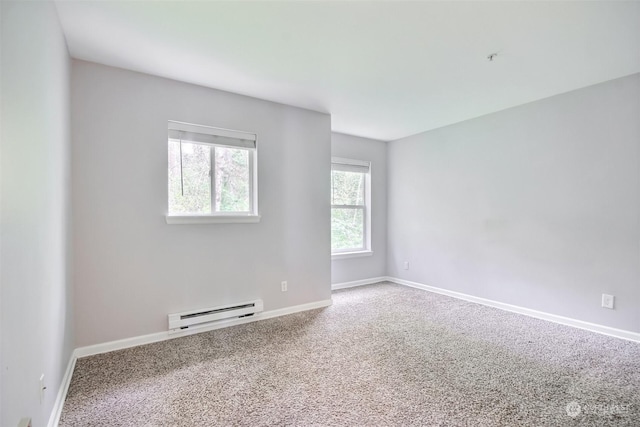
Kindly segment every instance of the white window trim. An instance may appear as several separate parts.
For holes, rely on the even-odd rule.
[[[361,250],[363,251],[341,252],[336,252],[332,253],[331,258],[333,260],[346,259],[351,258],[366,257],[371,256],[373,255],[373,251],[369,250]]]
[[[165,216],[166,223],[172,225],[177,224],[181,225],[186,224],[240,223],[259,223],[261,218],[258,209],[258,146],[257,135],[253,133],[213,127],[175,121],[168,121],[168,132],[177,131],[203,133],[209,135],[248,141],[252,141],[254,148],[248,148],[249,154],[249,178],[251,182],[250,193],[250,211],[237,213],[231,212],[217,212],[209,214],[183,213],[172,214],[168,213]],[[212,205],[213,203],[213,195],[215,190],[212,173]],[[211,150],[211,167],[214,168],[213,150]],[[225,144],[205,144],[207,145],[218,146],[225,146]]]
[[[332,250],[331,254],[332,260],[337,259],[341,259],[370,256],[373,255],[371,239],[371,175],[372,171],[371,162],[367,161],[352,159],[337,157],[332,157],[331,164],[351,165],[357,167],[365,167],[369,170],[365,175],[365,191],[364,218],[365,222],[364,227],[364,242],[365,246],[362,248],[352,248],[340,250]],[[331,207],[338,207],[351,208],[348,205],[342,206],[332,204]]]
[[[167,214],[165,217],[167,224],[176,224],[180,225],[189,224],[201,224],[224,223],[256,223],[260,222],[261,216],[259,215],[184,215],[171,215]]]

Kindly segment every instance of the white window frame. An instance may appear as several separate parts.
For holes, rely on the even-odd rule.
[[[364,221],[364,248],[352,248],[340,250],[332,250],[332,260],[339,259],[369,256],[373,255],[371,243],[371,162],[368,161],[336,157],[332,157],[331,162],[331,174],[334,169],[343,170],[348,169],[352,167],[354,171],[358,171],[363,173],[365,177],[364,182],[364,206],[356,205],[335,205],[331,204],[331,208],[350,209],[362,209]]]
[[[206,145],[210,147],[211,181],[211,214],[188,213],[172,214],[167,211],[165,216],[167,224],[195,224],[218,223],[255,223],[260,221],[260,216],[258,212],[257,147],[257,138],[256,134],[245,132],[175,121],[168,121],[168,137],[167,141],[179,139],[186,142]],[[228,147],[248,150],[249,166],[249,212],[215,212],[215,196],[216,192],[215,183],[215,147]],[[167,202],[169,198],[167,193]]]

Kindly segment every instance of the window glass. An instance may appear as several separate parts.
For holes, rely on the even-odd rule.
[[[195,223],[236,222],[259,222],[257,201],[257,134],[175,121],[168,121],[168,202],[167,223],[181,224]]]
[[[354,209],[332,208],[331,217],[331,241],[332,251],[336,251],[349,249],[360,250],[365,248],[364,222],[364,209]]]
[[[333,170],[332,173],[332,205],[364,205],[365,191],[365,174],[356,172],[337,171]]]
[[[249,152],[245,149],[222,147],[215,147],[215,185],[216,193],[215,208],[217,212],[248,212],[250,209],[250,193]]]
[[[341,253],[358,252],[370,250],[370,216],[367,204],[369,199],[369,182],[370,164],[364,161],[336,158],[332,160],[331,175],[331,241],[332,253],[337,256]]]
[[[180,141],[176,140],[169,140],[169,213],[191,213],[204,214],[211,213],[211,180],[210,176],[211,164],[210,147],[206,145],[182,142],[182,178],[181,180]]]

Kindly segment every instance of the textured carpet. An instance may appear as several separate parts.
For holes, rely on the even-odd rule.
[[[335,425],[358,426],[399,425],[450,426],[640,426],[640,345],[398,285],[384,283],[334,292],[334,306],[325,308],[90,357],[78,359],[61,419],[61,426],[200,426]]]

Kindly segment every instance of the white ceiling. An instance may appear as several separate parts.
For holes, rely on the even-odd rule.
[[[334,131],[383,140],[392,140],[640,71],[640,2],[597,1],[507,2],[424,2],[374,1],[331,2],[319,1],[259,2],[75,1],[57,0],[58,11],[72,57],[183,81],[301,107],[331,113]],[[486,55],[499,52],[493,63]]]

